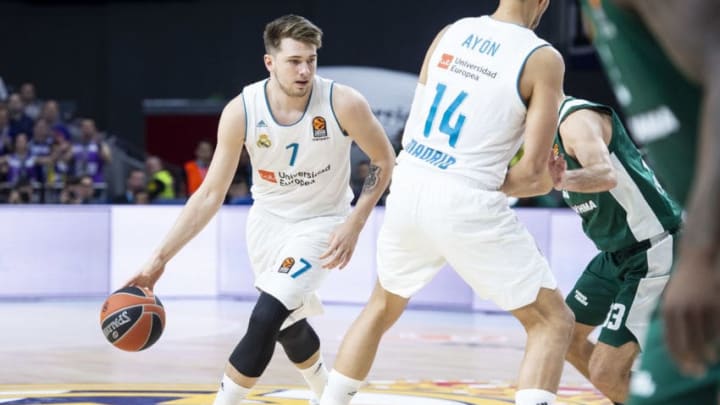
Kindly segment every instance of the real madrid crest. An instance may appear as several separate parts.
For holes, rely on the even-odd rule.
[[[257,146],[261,148],[269,148],[272,144],[268,135],[266,134],[260,134],[257,141]]]

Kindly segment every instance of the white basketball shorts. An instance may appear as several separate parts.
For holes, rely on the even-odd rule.
[[[390,194],[387,200],[385,218],[379,234],[377,259],[379,281],[387,291],[408,298],[427,285],[439,270],[447,263],[467,282],[480,297],[491,300],[504,310],[514,310],[534,302],[541,287],[555,290],[557,284],[547,262],[539,250],[533,238],[508,205],[507,197],[503,192],[483,190],[471,179],[407,163],[399,164],[394,171]]]
[[[327,250],[331,232],[344,221],[345,217],[320,217],[292,221],[273,215],[255,206],[249,212],[247,222],[247,244],[249,256],[255,277],[255,287],[273,296],[293,311],[283,326],[283,328],[309,316],[319,315],[323,312],[322,305],[316,292],[330,270],[322,269],[322,263],[318,257]]]

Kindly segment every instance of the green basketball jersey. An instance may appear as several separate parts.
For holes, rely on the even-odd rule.
[[[563,191],[563,197],[568,205],[581,216],[584,231],[600,251],[613,252],[643,240],[649,239],[666,231],[676,231],[681,222],[681,208],[667,194],[657,181],[653,172],[644,162],[640,152],[628,136],[618,116],[610,107],[567,96],[561,107],[559,120],[560,124],[573,112],[582,109],[600,110],[610,115],[612,119],[612,137],[608,147],[612,163],[616,173],[617,185],[609,191],[592,193],[583,193]],[[568,170],[583,168],[576,159],[567,155],[558,130],[555,140],[556,150],[564,155]]]
[[[636,15],[616,6],[613,0],[581,0],[583,11],[589,18],[594,28],[594,44],[604,65],[616,96],[626,115],[629,132],[639,144],[644,145],[651,165],[671,195],[684,205],[687,198],[694,172],[698,125],[699,107],[701,95],[700,88],[692,84],[676,69],[664,52]]]

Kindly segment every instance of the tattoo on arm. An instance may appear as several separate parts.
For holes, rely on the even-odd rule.
[[[370,164],[368,174],[364,182],[362,193],[367,193],[372,192],[376,185],[377,185],[379,176],[381,169],[377,166],[373,164]]]

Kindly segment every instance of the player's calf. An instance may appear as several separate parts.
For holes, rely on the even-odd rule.
[[[599,342],[596,346],[590,361],[589,366],[590,380],[595,387],[611,400],[615,402],[623,402],[627,399],[629,387],[630,376],[632,365],[639,351],[638,343],[632,342],[628,342],[619,347],[612,346],[605,343]]]
[[[278,341],[282,346],[289,359],[294,363],[309,386],[317,398],[320,398],[328,379],[328,371],[325,365],[320,352],[320,341],[318,336],[314,329],[309,324],[305,318],[279,332]]]

